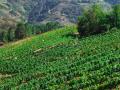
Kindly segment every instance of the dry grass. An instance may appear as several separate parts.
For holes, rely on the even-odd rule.
[[[12,76],[11,74],[1,74],[0,72],[0,79],[9,77],[13,77]]]

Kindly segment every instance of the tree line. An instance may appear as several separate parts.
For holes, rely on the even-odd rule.
[[[106,32],[107,31],[112,30],[113,28],[115,29],[120,28],[120,5],[115,5],[111,8],[113,9],[109,11],[104,11],[102,7],[99,5],[93,5],[92,7],[87,10],[84,11],[83,15],[79,17],[78,22],[78,31],[81,37],[92,35],[93,35]]]
[[[43,33],[48,31],[62,27],[62,25],[60,23],[56,22],[49,22],[45,24],[33,25],[35,24],[25,23],[19,23],[17,24],[15,29],[9,28],[8,30],[4,30],[0,31],[0,42],[9,42],[14,41],[25,38],[26,37],[28,37],[34,35]]]

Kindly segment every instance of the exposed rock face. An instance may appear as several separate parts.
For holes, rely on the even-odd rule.
[[[70,18],[75,19],[76,19],[77,16],[80,15],[81,9],[80,11],[80,7],[82,6],[78,5],[78,3],[74,1],[74,3],[72,3],[72,0],[65,0],[67,1],[63,0],[40,0],[38,4],[33,8],[29,14],[29,16],[28,21],[31,22],[35,22],[50,21],[58,21],[62,22],[66,21],[64,22],[72,21],[76,21],[74,20],[70,20]]]
[[[64,23],[71,22],[75,22],[77,21],[77,17],[82,14],[83,8],[84,8],[88,6],[92,3],[101,3],[104,1],[100,0],[39,0],[38,4],[33,8],[29,14],[28,21],[31,22],[41,22],[52,21],[56,21]]]

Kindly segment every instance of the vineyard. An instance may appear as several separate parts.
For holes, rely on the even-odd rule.
[[[84,38],[79,38],[71,34],[78,32],[77,31],[75,27],[64,27],[66,28],[61,28],[61,29],[48,32],[41,35],[35,36],[13,43],[8,44],[0,48],[0,90],[82,90],[80,89],[87,90],[109,90],[120,89],[120,30],[116,30],[108,32],[104,34],[97,35]]]

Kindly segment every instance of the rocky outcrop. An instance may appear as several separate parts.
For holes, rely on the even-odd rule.
[[[73,3],[72,4],[70,0],[65,0],[67,1],[63,0],[40,0],[38,4],[33,8],[29,14],[29,16],[28,21],[31,22],[35,22],[50,21],[61,21],[59,22],[66,21],[70,21],[69,18],[72,18],[73,16],[77,17],[76,16],[80,15],[80,4],[79,6],[77,2]],[[73,21],[72,19],[71,21]]]
[[[35,7],[33,8],[29,14],[28,19],[28,21],[32,23],[39,22],[55,21],[61,22],[64,23],[68,23],[72,22],[73,23],[77,22],[77,19],[79,15],[81,15],[82,12],[85,7],[87,7],[92,4],[97,3],[105,4],[104,1],[105,0],[39,0],[39,1]],[[107,5],[106,3],[105,7]]]

